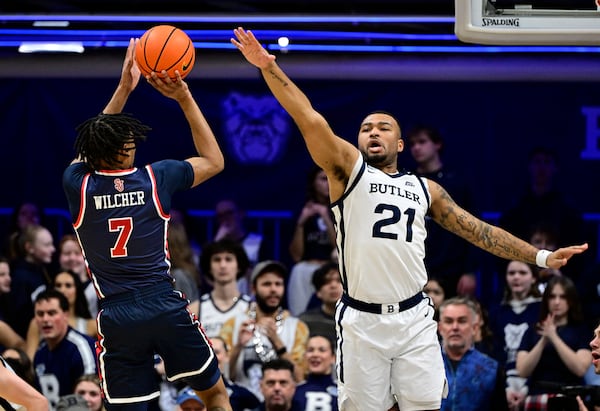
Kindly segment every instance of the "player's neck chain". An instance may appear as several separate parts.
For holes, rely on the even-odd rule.
[[[266,348],[263,343],[262,335],[260,328],[255,325],[253,328],[253,336],[252,341],[256,353],[260,360],[264,363],[277,358],[278,356],[274,348],[272,347]],[[282,330],[283,320],[283,308],[279,306],[275,319],[277,334],[280,334]],[[248,314],[249,318],[255,322],[257,318],[256,307],[256,302],[252,302]]]

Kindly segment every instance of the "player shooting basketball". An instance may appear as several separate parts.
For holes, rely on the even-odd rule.
[[[309,100],[275,63],[275,57],[265,50],[250,31],[238,28],[232,41],[250,63],[259,68],[270,90],[295,121],[301,132],[312,158],[327,174],[331,202],[336,222],[337,242],[344,293],[336,310],[339,405],[343,411],[387,410],[393,405],[396,397],[401,411],[430,410],[439,409],[445,385],[444,368],[436,332],[437,325],[433,318],[434,309],[422,292],[427,279],[424,263],[425,216],[429,215],[445,228],[498,257],[558,268],[566,264],[569,258],[587,249],[587,244],[562,248],[555,251],[540,250],[499,228],[481,221],[454,203],[445,190],[435,182],[398,171],[397,159],[404,146],[398,121],[386,112],[372,112],[361,123],[358,135],[358,148],[334,134],[326,121],[312,106]]]
[[[198,155],[184,161],[164,160],[139,168],[133,167],[137,143],[144,139],[149,128],[134,118],[121,112],[129,96],[139,82],[140,72],[134,61],[134,41],[130,40],[119,85],[102,113],[79,126],[76,147],[78,158],[64,171],[63,184],[72,217],[99,300],[100,312],[98,316],[98,362],[102,377],[102,387],[108,410],[138,411],[147,410],[147,402],[161,394],[155,377],[153,356],[157,352],[164,361],[167,377],[171,381],[182,378],[197,392],[209,410],[231,410],[227,393],[220,375],[216,357],[197,321],[186,309],[188,302],[179,292],[174,291],[170,274],[166,238],[172,195],[177,191],[194,187],[223,170],[224,159],[213,133],[179,72],[174,82],[166,76],[162,81],[155,72],[146,78],[151,85],[165,96],[177,101],[189,124]]]

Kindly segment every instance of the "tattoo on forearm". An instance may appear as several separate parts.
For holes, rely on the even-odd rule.
[[[287,81],[286,81],[278,75],[272,70],[269,71],[269,72],[273,78],[278,80],[284,87],[287,87],[288,85]]]
[[[504,230],[489,224],[478,219],[458,206],[444,189],[440,187],[438,193],[441,199],[440,204],[444,205],[437,211],[437,221],[445,228],[469,241],[475,245],[501,258],[512,259],[534,263],[535,259],[528,244],[512,235]]]

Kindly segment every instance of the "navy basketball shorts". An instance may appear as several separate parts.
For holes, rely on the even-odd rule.
[[[197,319],[187,309],[188,302],[180,292],[174,290],[169,283],[165,282],[150,287],[105,298],[100,303],[101,310],[98,317],[98,331],[97,356],[102,389],[106,400],[111,404],[125,404],[146,401],[159,397],[159,378],[154,368],[155,364],[154,355],[158,354],[163,360],[168,381],[173,381],[183,378],[196,390],[205,390],[213,386],[221,377],[216,357],[212,348]]]

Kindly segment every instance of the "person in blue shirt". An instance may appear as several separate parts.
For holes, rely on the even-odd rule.
[[[140,72],[135,62],[135,41],[131,38],[126,54],[119,84],[103,112],[79,125],[75,145],[76,157],[63,173],[63,186],[68,202],[74,228],[79,239],[99,300],[98,330],[100,338],[97,352],[102,388],[108,411],[146,411],[149,402],[159,397],[160,389],[154,370],[154,355],[158,353],[164,362],[168,381],[182,380],[194,390],[210,410],[232,410],[214,352],[196,317],[187,311],[188,301],[183,294],[173,288],[167,240],[172,198],[175,192],[194,187],[219,173],[224,168],[224,158],[215,137],[186,83],[178,72],[175,80],[169,79],[165,71],[147,76],[146,81],[163,95],[176,101],[187,120],[197,154],[185,160],[162,160],[138,168],[134,165],[136,151],[150,128],[131,115],[121,113],[126,101],[139,83]],[[169,136],[167,142],[172,145],[178,136]]]
[[[439,309],[439,332],[442,338],[442,353],[448,386],[448,396],[442,399],[441,411],[459,410],[464,411],[504,411],[508,410],[503,369],[497,361],[474,348],[474,341],[476,330],[478,326],[477,307],[471,299],[464,297],[453,297],[442,302]]]
[[[333,341],[326,337],[321,335],[313,335],[308,340],[305,353],[305,358],[308,372],[305,381],[297,385],[293,399],[294,409],[306,411],[331,411],[338,410],[337,397],[337,386],[332,376],[333,368],[336,360]]]
[[[67,298],[59,291],[55,289],[49,289],[38,294],[34,303],[34,318],[42,339],[34,356],[33,362],[36,384],[39,389],[50,402],[52,407],[56,406],[61,396],[71,394],[76,380],[82,375],[96,373],[95,349],[95,340],[88,336],[77,331],[69,326],[68,321],[69,304]]]

